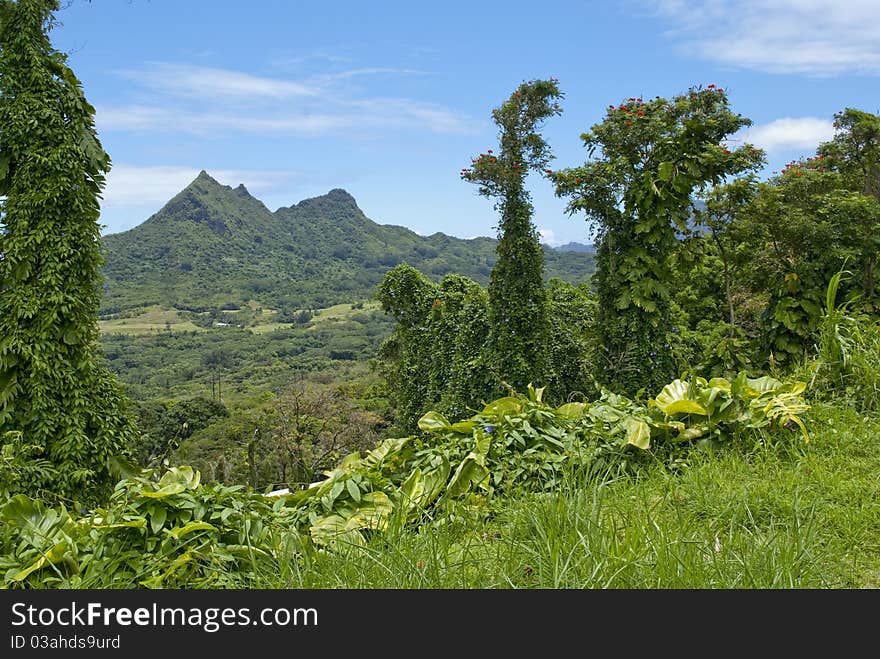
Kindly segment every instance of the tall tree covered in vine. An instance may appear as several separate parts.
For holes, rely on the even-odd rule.
[[[537,231],[532,221],[533,207],[525,183],[528,172],[548,173],[547,167],[553,157],[549,145],[538,131],[545,120],[562,112],[558,101],[563,97],[556,79],[523,82],[504,103],[491,112],[498,129],[498,153],[490,150],[474,158],[470,167],[462,170],[462,178],[479,186],[479,194],[496,200],[495,209],[499,214],[497,261],[491,273],[488,288],[490,311],[489,364],[503,380],[516,389],[523,390],[527,384],[540,382],[543,375],[544,339],[547,323],[547,302],[543,282],[543,251]]]
[[[591,160],[583,165],[553,173],[557,195],[569,197],[568,211],[574,213],[582,210],[597,229],[597,327],[600,350],[596,358],[596,375],[600,383],[615,391],[636,396],[642,389],[653,392],[678,375],[669,335],[676,331],[670,316],[672,276],[670,259],[676,250],[678,232],[686,228],[692,213],[692,194],[722,181],[727,177],[756,169],[763,160],[763,152],[748,144],[735,148],[726,146],[726,140],[751,121],[729,110],[727,93],[714,85],[692,89],[671,99],[657,97],[653,99],[629,98],[607,108],[606,117],[581,136]]]
[[[126,401],[113,375],[101,365],[97,345],[97,312],[101,293],[99,269],[102,262],[98,203],[111,162],[96,136],[93,107],[86,100],[80,82],[66,63],[66,56],[52,47],[48,34],[59,6],[57,0],[0,0],[0,249],[0,438],[17,456],[28,456],[13,483],[4,484],[7,490],[88,500],[101,496],[111,484],[108,461],[124,452],[135,436],[135,426],[126,409]]]

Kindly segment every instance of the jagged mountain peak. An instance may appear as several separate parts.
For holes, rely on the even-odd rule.
[[[402,226],[378,224],[365,215],[351,194],[340,187],[272,213],[241,184],[234,188],[221,184],[203,169],[197,177],[144,223],[122,233],[106,235],[104,312],[157,304],[198,311],[230,303],[247,304],[252,301],[276,309],[316,308],[370,297],[387,270],[404,261],[435,279],[453,271],[486,283],[496,257],[494,239],[465,240],[438,233],[425,238]],[[589,275],[593,262],[574,255],[547,253],[547,274],[579,282]]]

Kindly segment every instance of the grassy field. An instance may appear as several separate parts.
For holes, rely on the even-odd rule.
[[[761,440],[711,453],[696,452],[676,464],[655,463],[632,475],[589,481],[571,480],[559,491],[506,501],[482,515],[463,511],[459,523],[436,525],[429,518],[418,532],[375,538],[367,547],[354,547],[345,554],[318,554],[305,561],[289,561],[278,574],[259,575],[255,588],[461,588],[778,589],[871,589],[880,587],[880,500],[877,495],[879,421],[840,407],[816,406],[811,415],[814,440],[806,445],[794,435],[766,434]]]
[[[171,308],[156,305],[142,308],[125,317],[104,319],[99,321],[99,331],[108,334],[126,334],[134,336],[141,336],[163,331],[206,331],[210,328],[200,327],[187,318],[184,312]],[[256,334],[265,334],[278,329],[294,327],[293,323],[277,322],[277,310],[262,308],[257,308],[252,305],[246,308],[224,311],[231,319],[235,319],[236,315],[247,315],[249,320],[245,321],[245,328]],[[347,303],[316,310],[310,322],[310,327],[318,329],[325,323],[343,321],[358,313],[376,311],[381,308],[378,302],[371,301],[356,305]],[[233,320],[231,324],[238,324]]]
[[[182,316],[179,311],[159,306],[144,307],[138,314],[127,317],[99,320],[99,330],[103,333],[141,335],[168,330],[175,331],[205,331]]]

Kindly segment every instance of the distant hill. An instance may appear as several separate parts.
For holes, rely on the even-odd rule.
[[[274,309],[320,308],[370,297],[387,270],[404,261],[436,280],[449,272],[461,273],[485,284],[495,261],[495,238],[458,239],[439,232],[426,237],[400,226],[378,224],[366,217],[350,194],[341,189],[272,212],[241,185],[235,188],[220,184],[203,170],[197,178],[143,223],[125,232],[105,236],[104,295],[102,315],[155,304],[196,311],[241,305],[253,300]],[[577,283],[588,280],[594,269],[592,254],[579,251],[561,251],[545,247],[545,275]]]
[[[588,253],[595,254],[595,247],[591,244],[585,244],[577,242],[570,242],[563,245],[554,247],[554,249],[561,252],[569,252]]]

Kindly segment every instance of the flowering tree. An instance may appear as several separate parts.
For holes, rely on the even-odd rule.
[[[632,395],[645,387],[659,387],[676,376],[675,363],[666,337],[673,329],[669,318],[672,277],[669,259],[676,249],[676,230],[686,227],[692,212],[691,194],[711,185],[717,185],[729,176],[756,169],[764,155],[749,144],[731,150],[724,141],[751,121],[729,110],[727,92],[713,84],[667,99],[630,98],[607,108],[605,119],[581,136],[590,155],[596,157],[584,165],[553,172],[557,196],[569,196],[568,212],[584,211],[597,230],[597,324],[601,349],[597,371],[601,382],[615,390]]]
[[[543,337],[546,330],[546,295],[543,285],[543,250],[531,219],[533,210],[525,182],[528,172],[550,173],[547,167],[552,157],[549,146],[538,131],[545,119],[561,113],[559,101],[562,97],[556,78],[522,83],[501,106],[493,110],[492,116],[499,129],[498,153],[490,149],[472,160],[471,167],[461,170],[461,177],[478,185],[480,195],[497,199],[495,209],[500,213],[498,259],[491,273],[488,289],[490,309],[489,361],[499,375],[515,388],[523,390],[527,384],[542,380],[544,352]]]

